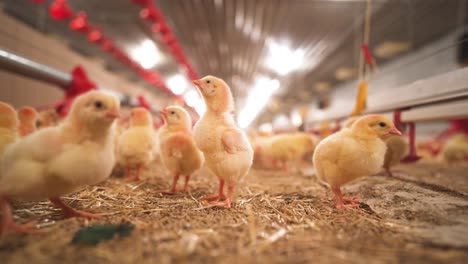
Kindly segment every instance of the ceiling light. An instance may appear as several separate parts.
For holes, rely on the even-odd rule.
[[[183,93],[186,90],[189,85],[189,84],[185,77],[180,74],[176,74],[168,78],[167,83],[169,88],[174,94],[179,95]]]
[[[292,125],[296,127],[297,127],[301,126],[303,121],[302,118],[302,117],[298,110],[295,110],[291,112],[291,117],[290,117]]]
[[[317,91],[319,93],[324,93],[330,90],[331,86],[332,85],[328,82],[317,82],[314,86],[315,91]]]
[[[273,129],[276,131],[280,131],[287,130],[291,128],[291,124],[289,119],[286,115],[282,114],[280,114],[275,117],[273,121]]]
[[[279,88],[280,84],[278,80],[274,79],[269,79],[265,77],[261,77],[257,79],[257,80],[247,99],[244,107],[239,114],[238,123],[241,128],[245,128],[249,126],[251,122],[255,119],[260,112],[267,103],[272,94]]]
[[[276,71],[282,75],[286,75],[292,71],[296,70],[302,65],[305,52],[303,49],[298,49],[294,51],[287,46],[272,42],[270,45],[270,53],[267,59],[267,65],[272,69]]]
[[[132,48],[130,51],[130,53],[134,60],[135,60],[140,63],[143,68],[148,69],[152,68],[153,67],[157,64],[161,62],[163,58],[161,53],[159,50],[151,40],[147,39],[145,39],[141,44],[136,47]]]
[[[410,46],[410,43],[406,42],[398,41],[387,41],[378,45],[374,50],[375,55],[380,58],[388,59],[400,54],[409,50]]]
[[[260,131],[258,132],[267,133],[272,133],[273,131],[272,124],[270,123],[264,123],[260,125],[258,130]]]
[[[198,115],[203,115],[206,110],[206,107],[204,102],[200,95],[196,90],[192,89],[191,89],[184,94],[184,98],[188,106],[190,106],[194,108]]]
[[[335,78],[338,80],[343,81],[351,79],[355,77],[357,73],[357,72],[355,68],[345,67],[339,67],[335,72]]]

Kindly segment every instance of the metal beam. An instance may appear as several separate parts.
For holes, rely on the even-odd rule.
[[[72,78],[70,74],[63,72],[39,63],[33,61],[9,52],[4,50],[0,50],[0,68],[32,79],[41,81],[57,85],[61,87],[65,87],[71,82]]]

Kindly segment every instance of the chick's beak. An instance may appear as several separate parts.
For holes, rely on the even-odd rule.
[[[199,88],[201,84],[201,80],[192,80],[192,82],[195,86]]]
[[[106,114],[106,117],[110,119],[115,119],[120,117],[120,114],[118,109],[114,108],[110,109]]]
[[[388,134],[402,136],[402,134],[399,130],[394,127],[392,128],[388,131]]]

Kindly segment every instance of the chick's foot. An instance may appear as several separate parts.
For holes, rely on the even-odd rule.
[[[82,211],[76,210],[72,208],[67,205],[59,198],[50,198],[50,200],[53,204],[61,209],[62,209],[62,213],[64,217],[65,218],[69,218],[76,217],[92,219],[98,219],[102,218],[98,215]]]

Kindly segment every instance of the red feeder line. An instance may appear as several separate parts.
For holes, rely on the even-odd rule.
[[[190,79],[199,79],[199,75],[194,71],[189,61],[183,51],[179,43],[179,42],[166,22],[164,16],[160,10],[152,1],[136,0],[132,0],[132,2],[139,5],[144,7],[140,12],[140,17],[145,20],[149,21],[153,23],[151,27],[152,32],[161,34],[162,38],[162,42],[166,45],[176,61],[186,69],[186,73]]]
[[[70,23],[70,29],[77,32],[87,34],[87,38],[89,42],[97,44],[101,46],[102,50],[109,53],[122,63],[126,65],[134,71],[147,82],[158,87],[161,90],[174,97],[177,97],[167,87],[158,73],[143,69],[138,63],[134,61],[121,49],[114,44],[110,38],[105,37],[102,31],[99,27],[91,25],[88,20],[86,12],[80,11]],[[68,5],[67,0],[55,0],[49,7],[49,14],[53,19],[60,20],[66,20],[72,18],[74,13],[72,9]],[[134,3],[141,5],[147,5],[151,0],[133,0]],[[35,3],[42,3],[45,1],[35,0],[31,1]]]

